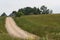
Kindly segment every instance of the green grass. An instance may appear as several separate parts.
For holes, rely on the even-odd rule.
[[[7,17],[0,17],[0,40],[19,40],[21,39],[10,37],[10,36],[7,32],[5,28],[5,18]]]
[[[45,40],[49,40],[47,39],[52,40],[60,40],[60,14],[50,14],[48,15],[30,15],[26,16],[16,17],[14,19],[17,25],[23,29],[29,32],[37,35],[41,37],[42,39],[41,40],[43,39]],[[45,38],[45,39],[44,39],[44,38]]]
[[[0,17],[0,32],[5,32],[6,34],[5,23],[5,17]]]

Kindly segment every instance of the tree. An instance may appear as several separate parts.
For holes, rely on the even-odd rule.
[[[46,14],[49,14],[50,12],[50,10],[48,8],[46,11]]]
[[[42,14],[46,14],[47,8],[44,4],[43,7],[42,5],[40,9],[42,10]]]
[[[51,14],[52,12],[52,10],[48,9],[47,8],[45,5],[41,6],[40,10],[41,9],[42,10],[42,14]]]
[[[22,8],[17,11],[20,12],[24,13],[24,9]]]
[[[16,17],[20,17],[21,15],[25,15],[21,12],[17,12],[16,15]]]
[[[16,11],[11,12],[14,13],[16,13]]]
[[[38,7],[37,10],[37,14],[41,14],[41,11]]]
[[[18,12],[14,11],[8,16],[16,16],[16,13]]]
[[[7,16],[5,12],[0,16]]]
[[[24,14],[26,15],[30,15],[31,12],[32,14],[32,10],[33,11],[31,7],[28,7],[24,8]]]
[[[35,6],[33,9],[33,14],[37,14],[37,8]]]
[[[14,11],[9,15],[11,16],[15,16],[20,17],[22,15],[30,15],[35,14],[33,15],[44,14],[51,14],[52,12],[52,10],[48,9],[47,8],[44,4],[43,7],[42,5],[40,9],[35,7],[34,8],[28,7],[22,8],[17,11],[18,12]]]
[[[34,7],[33,10],[33,14],[41,14],[41,10],[38,8]]]
[[[53,11],[48,9],[47,8],[46,14],[52,14]]]
[[[50,14],[54,13],[53,12],[53,10],[50,10]]]

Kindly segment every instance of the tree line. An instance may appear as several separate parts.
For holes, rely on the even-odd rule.
[[[22,15],[33,15],[46,14],[50,14],[54,11],[49,9],[44,5],[43,5],[39,8],[34,7],[32,8],[33,7],[28,7],[22,8],[17,11],[13,11],[9,16],[13,16],[20,17]]]

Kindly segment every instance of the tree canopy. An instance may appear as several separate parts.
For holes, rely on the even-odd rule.
[[[45,14],[51,14],[53,11],[49,9],[44,5],[43,4],[40,8],[32,7],[34,8],[30,7],[27,7],[19,9],[16,13],[16,11],[13,11],[11,15],[14,14],[14,15],[20,17],[18,16],[25,15],[34,15]]]

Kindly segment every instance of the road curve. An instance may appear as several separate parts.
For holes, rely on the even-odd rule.
[[[6,18],[5,27],[10,36],[15,37],[16,37],[24,39],[30,39],[35,40],[39,40],[39,37],[36,35],[29,33],[26,31],[25,31],[19,27],[18,27],[14,21],[11,17],[8,17]]]

